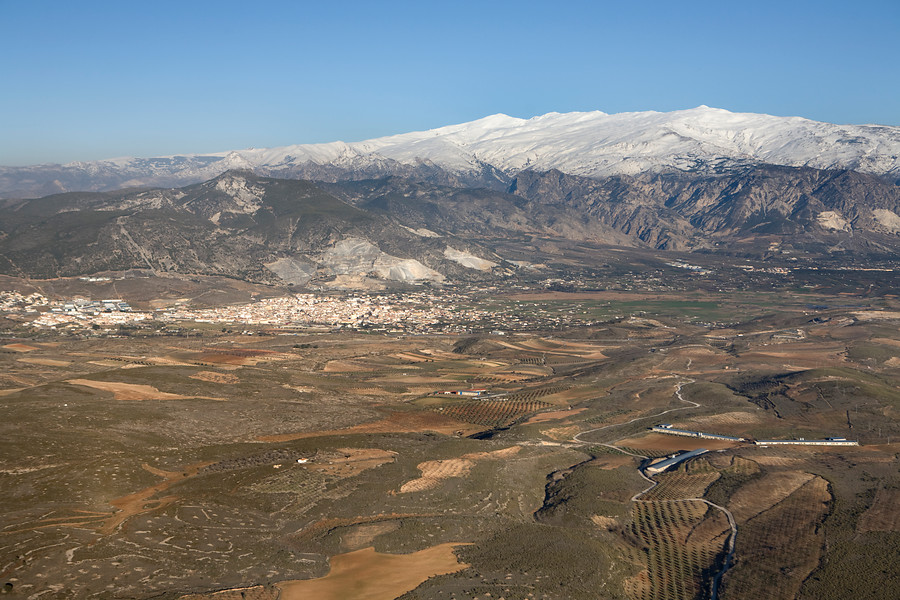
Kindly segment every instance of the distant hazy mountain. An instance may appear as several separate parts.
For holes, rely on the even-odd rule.
[[[0,167],[0,198],[35,197],[63,191],[94,191],[146,186],[169,187],[208,180],[230,169],[246,169],[265,176],[330,181],[370,179],[389,175],[457,187],[479,186],[502,190],[520,172],[557,170],[567,174],[593,178],[644,173],[723,173],[762,164],[856,171],[895,180],[900,179],[900,128],[876,125],[836,125],[800,118],[738,113],[702,106],[694,109],[670,112],[601,113],[551,113],[525,120],[498,114],[468,123],[352,143],[342,142],[155,158],[131,158],[26,167]]]

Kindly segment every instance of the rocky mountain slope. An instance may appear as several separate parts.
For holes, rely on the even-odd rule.
[[[497,114],[468,123],[352,143],[341,142],[154,158],[132,158],[27,167],[0,167],[0,198],[35,197],[62,191],[108,190],[139,186],[174,186],[208,180],[230,169],[246,169],[265,176],[332,181],[369,179],[391,175],[457,187],[485,187],[501,191],[518,172],[558,170],[567,174],[593,178],[648,173],[692,173],[710,175],[761,164],[859,171],[893,180],[900,179],[900,128],[875,125],[836,125],[800,118],[738,113],[702,106],[694,109],[662,113],[652,111],[614,114],[598,112],[551,113],[526,120]]]
[[[472,248],[486,260],[497,258],[477,245],[449,236],[434,238],[416,233],[387,217],[351,206],[306,181],[266,179],[247,172],[231,171],[207,182],[178,189],[104,193],[69,193],[11,204],[0,212],[0,273],[38,277],[55,277],[133,268],[229,276],[252,281],[306,284],[311,278],[364,277],[400,281],[441,281],[445,276],[478,278],[484,270],[465,265],[456,255],[475,256],[468,251]],[[449,247],[454,254],[445,256]]]
[[[879,178],[850,171],[829,171],[768,165],[713,176],[677,173],[589,178],[565,174],[559,171],[518,173],[504,193],[481,189],[462,189],[396,178],[332,184],[325,187],[341,198],[369,212],[389,215],[413,227],[470,236],[489,237],[517,234],[547,235],[609,244],[647,246],[658,249],[690,251],[741,247],[764,248],[775,241],[817,253],[833,253],[841,250],[885,255],[895,251],[900,241],[900,188]]]
[[[523,171],[513,177],[505,190],[476,189],[391,177],[326,184],[261,177],[246,171],[230,171],[207,182],[176,189],[67,193],[34,200],[10,201],[0,211],[0,274],[39,277],[77,275],[134,268],[225,276],[252,281],[304,285],[312,281],[405,281],[482,280],[517,268],[498,253],[498,242],[551,238],[624,246],[761,256],[774,251],[816,256],[893,259],[900,250],[900,187],[875,176],[854,172],[768,165],[749,167],[718,174],[658,173],[591,178],[551,171]]]

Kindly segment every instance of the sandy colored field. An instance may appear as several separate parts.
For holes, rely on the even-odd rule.
[[[12,343],[2,346],[2,347],[6,349],[18,352],[24,352],[22,353],[38,350],[37,347],[19,343]]]
[[[355,600],[392,600],[416,588],[430,577],[461,571],[469,566],[458,561],[452,550],[461,544],[444,544],[406,555],[379,554],[371,547],[330,558],[331,570],[325,577],[311,580],[288,581],[277,584],[281,592],[280,600],[346,600],[351,598]]]
[[[194,379],[208,382],[226,384],[236,384],[240,382],[240,379],[236,376],[232,374],[207,371],[201,371],[189,377]]]
[[[732,448],[738,446],[740,442],[734,442],[695,438],[652,433],[642,436],[618,440],[615,445],[623,447],[650,450],[691,450],[702,448],[709,450],[714,450]]]
[[[602,353],[601,348],[587,344],[577,343],[559,343],[541,339],[515,343],[504,341],[498,341],[498,343],[506,347],[523,352],[544,354],[560,356],[576,357],[584,359],[592,359],[597,360],[607,358],[605,354]]]
[[[600,528],[606,530],[613,530],[618,527],[618,521],[614,518],[598,515],[592,515],[590,518],[591,522],[598,526]]]
[[[740,488],[732,495],[728,506],[738,523],[742,523],[780,502],[813,478],[813,474],[797,471],[788,471],[770,473]]]
[[[193,364],[176,358],[165,356],[167,357],[151,357],[146,359],[146,361],[154,365],[175,366],[190,366]]]
[[[82,379],[67,380],[67,383],[79,385],[113,393],[116,400],[140,401],[145,400],[171,400],[194,399],[208,399],[221,400],[223,399],[197,396],[188,396],[163,392],[149,385],[98,381]]]
[[[490,452],[470,453],[454,459],[437,460],[420,463],[417,467],[422,474],[419,478],[405,482],[398,492],[403,493],[419,492],[437,487],[443,480],[455,477],[462,477],[468,474],[478,461],[503,459],[508,458],[516,454],[521,450],[521,446],[513,446],[508,448]]]
[[[0,390],[0,396],[10,395],[28,388],[14,388],[4,389]]]
[[[861,533],[876,531],[887,532],[900,532],[900,489],[881,489],[877,492],[873,505],[863,514],[858,523],[857,530]]]
[[[579,414],[588,409],[584,408],[580,408],[576,409],[562,410],[544,412],[533,416],[525,422],[526,425],[562,419]]]
[[[112,368],[121,367],[122,363],[117,361],[109,360],[92,360],[87,363],[94,365],[103,367]]]
[[[413,413],[405,412],[395,412],[386,418],[373,422],[357,425],[346,429],[272,435],[259,437],[258,441],[269,442],[282,442],[307,438],[349,434],[390,433],[401,433],[430,431],[450,435],[462,432],[463,436],[479,431],[483,428],[430,412]]]
[[[20,362],[44,366],[59,367],[65,367],[71,365],[70,361],[41,358],[21,358],[16,362]]]

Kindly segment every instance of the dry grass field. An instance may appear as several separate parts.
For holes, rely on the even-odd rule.
[[[547,330],[409,335],[383,332],[250,330],[240,335],[209,324],[186,325],[175,333],[154,327],[93,334],[17,330],[0,340],[0,588],[12,597],[209,599],[348,598],[559,600],[708,598],[724,559],[731,528],[722,507],[732,513],[738,530],[733,561],[722,577],[720,599],[887,598],[900,582],[900,494],[896,460],[900,447],[900,372],[894,364],[900,337],[896,300],[853,298],[870,309],[843,309],[849,300],[811,292],[692,292],[681,295],[624,291],[574,293],[548,291],[487,300],[527,315],[529,301],[544,311],[592,311],[595,325]],[[861,447],[773,447],[655,434],[648,429],[662,422],[688,429],[755,438],[858,438]],[[644,459],[702,447],[711,452],[660,475],[651,491],[637,469]],[[438,391],[486,388],[485,397],[449,396]],[[716,319],[696,312],[717,304]]]

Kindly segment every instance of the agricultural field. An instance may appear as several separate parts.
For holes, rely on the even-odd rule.
[[[520,290],[483,299],[521,319],[587,310],[577,327],[415,335],[388,331],[302,330],[183,323],[174,336],[155,326],[100,335],[9,329],[0,342],[0,591],[22,598],[290,599],[301,598],[574,600],[890,598],[900,585],[900,474],[900,317],[896,299],[852,297],[805,291],[713,293],[700,284],[682,292]],[[861,442],[859,447],[758,447],[749,439],[846,437]],[[701,447],[708,451],[657,476],[641,469],[654,461]],[[734,442],[653,433],[649,427],[660,424],[749,440]],[[482,397],[441,393],[485,389]]]

